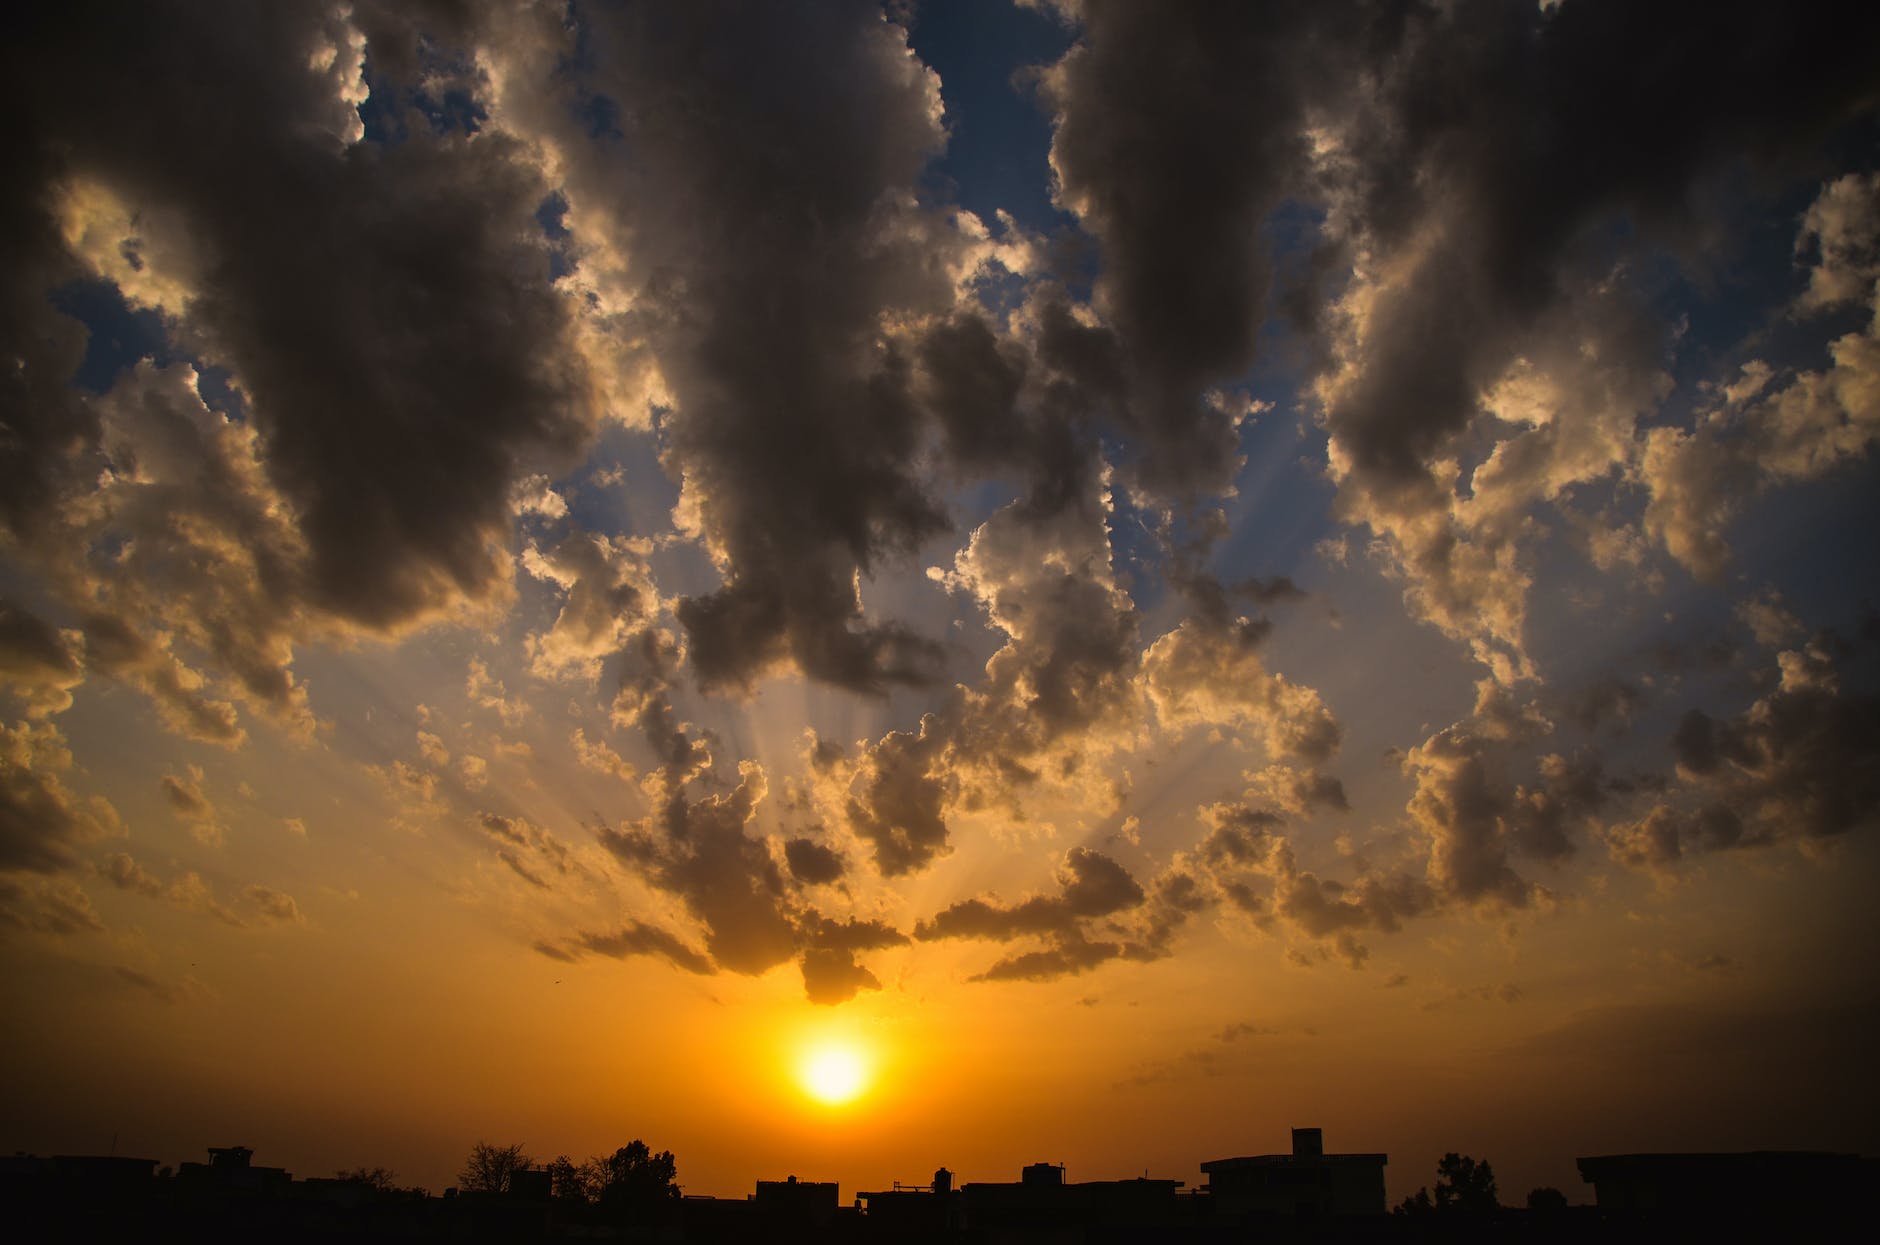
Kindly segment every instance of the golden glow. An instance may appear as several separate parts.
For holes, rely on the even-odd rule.
[[[871,1073],[870,1061],[860,1048],[852,1044],[836,1042],[824,1042],[809,1049],[801,1060],[798,1071],[799,1081],[811,1096],[828,1105],[841,1105],[853,1100],[867,1088]]]

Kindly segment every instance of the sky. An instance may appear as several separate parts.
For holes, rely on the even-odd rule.
[[[192,1159],[231,1143],[304,1176],[375,1165],[437,1192],[477,1139],[579,1158],[639,1139],[674,1153],[687,1192],[740,1196],[756,1180],[1006,1180],[1028,1161],[1064,1162],[1070,1179],[1200,1178],[1202,1160],[1286,1150],[1291,1126],[1322,1126],[1330,1151],[1387,1152],[1393,1200],[1430,1181],[1445,1150],[1492,1161],[1507,1202],[1545,1184],[1585,1201],[1575,1156],[1647,1150],[1880,1149],[1880,843],[1880,60],[1875,6],[1607,0],[1327,0],[1230,6],[1097,0],[639,4],[475,1],[59,3],[9,15],[0,84],[0,834],[0,1149]]]

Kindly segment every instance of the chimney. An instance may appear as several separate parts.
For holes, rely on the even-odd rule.
[[[1292,1128],[1292,1153],[1295,1158],[1323,1158],[1323,1141],[1321,1128]]]

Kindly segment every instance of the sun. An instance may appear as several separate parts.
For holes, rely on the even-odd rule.
[[[850,1044],[826,1043],[811,1048],[802,1059],[798,1071],[799,1080],[809,1095],[828,1105],[840,1105],[852,1101],[866,1089],[870,1078],[870,1062],[862,1051]]]

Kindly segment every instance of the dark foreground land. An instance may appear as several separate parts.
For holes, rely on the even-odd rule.
[[[112,1157],[0,1158],[0,1234],[17,1241],[260,1242],[876,1242],[1085,1245],[1113,1242],[1269,1242],[1306,1245],[1341,1243],[1822,1240],[1872,1239],[1877,1162],[1846,1155],[1627,1155],[1581,1160],[1581,1171],[1597,1190],[1600,1206],[1406,1206],[1389,1215],[1373,1200],[1356,1213],[1301,1199],[1256,1204],[1222,1186],[1185,1191],[1172,1179],[1064,1183],[1061,1169],[1037,1164],[1019,1182],[952,1185],[943,1168],[932,1185],[859,1193],[845,1205],[834,1182],[762,1181],[746,1199],[661,1196],[596,1202],[555,1196],[546,1172],[519,1175],[504,1193],[447,1191],[442,1197],[376,1183],[368,1175],[297,1181],[281,1169],[252,1167],[240,1147],[213,1153],[241,1158],[158,1173],[154,1160]],[[1278,1174],[1311,1172],[1279,1156],[1263,1156]]]

